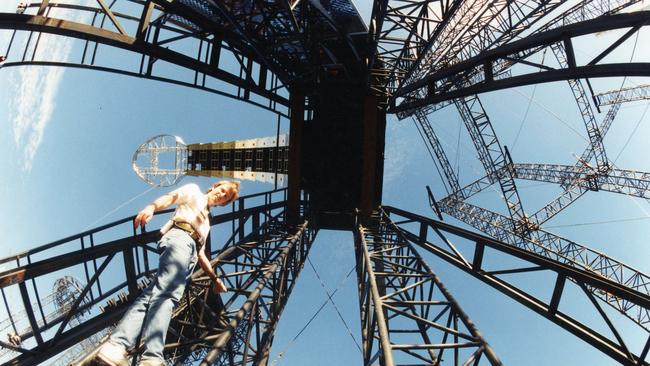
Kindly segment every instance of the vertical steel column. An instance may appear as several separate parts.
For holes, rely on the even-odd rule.
[[[523,237],[529,237],[530,224],[529,219],[525,212],[517,190],[511,167],[512,163],[509,153],[502,148],[490,120],[477,94],[468,97],[456,99],[455,104],[465,124],[479,155],[479,159],[483,165],[490,180],[498,182],[515,229]]]
[[[305,100],[304,95],[296,91],[292,91],[290,98],[290,119],[289,156],[288,179],[287,218],[287,222],[293,224],[297,223],[299,212],[301,168],[302,142],[304,119],[304,106]]]
[[[364,188],[361,190],[360,207],[363,214],[368,215],[379,206],[381,199],[381,191],[383,164],[385,114],[379,110],[378,98],[372,95],[368,95],[364,98],[363,133],[362,179],[361,186]]]
[[[417,126],[420,126],[426,140],[425,143],[427,142],[441,167],[451,191],[454,194],[459,195],[459,198],[465,198],[462,193],[459,181],[457,176],[453,169],[451,164],[434,130],[429,122],[427,114],[422,110],[416,110],[412,117]]]
[[[308,228],[306,221],[297,226],[280,223],[265,226],[257,241],[245,240],[225,252],[217,258],[228,274],[228,281],[239,285],[230,292],[222,295],[223,301],[207,290],[202,278],[196,278],[194,286],[195,292],[180,306],[169,333],[166,351],[168,361],[179,365],[196,360],[202,365],[263,365],[267,363],[275,330],[281,314],[303,266],[316,233]],[[191,314],[198,314],[200,310],[205,316],[193,319]],[[170,343],[169,338],[175,339]]]
[[[355,233],[355,243],[363,345],[364,365],[374,364],[378,358],[381,366],[391,366],[397,364],[439,364],[444,360],[450,364],[479,364],[482,359],[492,365],[501,365],[499,359],[455,300],[435,274],[398,230],[383,211],[375,211],[366,223],[359,224]]]

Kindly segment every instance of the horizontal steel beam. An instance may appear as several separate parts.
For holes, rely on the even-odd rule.
[[[489,247],[550,270],[562,273],[568,277],[576,279],[590,286],[601,289],[609,293],[630,301],[645,308],[650,309],[650,295],[629,288],[629,287],[606,278],[596,272],[584,270],[521,248],[515,247],[511,245],[477,233],[419,215],[391,206],[382,206],[388,214],[394,214],[417,221],[474,242],[480,242]]]
[[[288,99],[263,88],[246,79],[241,78],[235,75],[217,68],[211,65],[161,46],[143,42],[134,37],[76,22],[60,19],[19,14],[0,13],[0,29],[10,29],[49,33],[69,37],[87,40],[119,48],[161,60],[205,74],[223,81],[229,84],[245,89],[284,106],[288,106]]]
[[[637,353],[631,352],[619,335],[618,331],[594,301],[594,305],[615,336],[615,340],[610,339],[607,331],[602,333],[594,329],[563,312],[558,310],[566,279],[570,279],[584,289],[586,295],[593,301],[593,295],[584,286],[597,288],[610,296],[623,296],[629,300],[640,300],[639,306],[650,309],[650,296],[633,291],[589,271],[574,268],[565,264],[528,251],[466,230],[393,207],[384,206],[384,210],[390,214],[406,219],[408,223],[417,223],[421,226],[417,235],[400,225],[400,230],[410,241],[486,283],[560,326],[621,363],[627,365],[649,365],[645,360],[645,349]],[[544,300],[520,288],[515,284],[497,276],[498,272],[492,273],[482,261],[483,254],[486,248],[524,260],[529,267],[556,272],[556,279],[553,293],[550,299]],[[447,238],[448,234],[467,239],[474,248],[473,260],[467,260],[454,248],[453,243]],[[441,241],[428,238],[428,228],[432,228]],[[520,270],[515,269],[503,272],[512,274],[527,270],[525,268]]]
[[[63,269],[75,264],[90,260],[101,258],[111,254],[120,252],[131,247],[157,241],[160,236],[159,231],[153,231],[131,237],[116,240],[81,250],[60,255],[5,271],[0,272],[0,288],[4,288],[11,285],[20,283],[57,270]],[[211,225],[228,222],[258,213],[277,208],[284,207],[285,203],[281,201],[265,205],[249,208],[213,217],[211,221]]]
[[[611,64],[588,64],[580,66],[571,63],[564,69],[554,69],[493,80],[492,72],[496,64],[503,58],[516,63],[520,54],[525,54],[528,50],[550,45],[559,42],[570,42],[571,38],[615,29],[644,26],[650,23],[650,10],[632,13],[608,16],[553,29],[483,52],[477,56],[428,75],[402,89],[397,97],[406,98],[400,105],[391,107],[388,111],[399,112],[473,94],[513,87],[554,81],[595,77],[624,76],[650,76],[650,67],[649,63]],[[474,83],[464,83],[460,86],[452,80],[459,80],[469,73],[479,70],[485,75]],[[409,98],[409,94],[422,88],[428,88],[427,97],[416,99]]]
[[[397,113],[424,106],[471,95],[529,85],[574,79],[582,79],[612,77],[641,76],[646,77],[650,77],[650,63],[615,63],[603,65],[598,65],[580,66],[573,68],[559,70],[545,71],[537,73],[514,76],[507,78],[485,82],[478,84],[438,94],[433,94],[425,98],[406,102],[394,107],[390,107],[388,113]]]
[[[573,185],[579,186],[589,190],[600,190],[629,195],[644,198],[650,198],[650,173],[637,171],[618,169],[611,169],[607,172],[602,174],[597,171],[591,170],[586,170],[573,166],[550,164],[525,164],[519,163],[514,165],[515,178],[536,181],[563,184],[567,182],[573,182]]]
[[[640,85],[621,89],[617,89],[594,94],[594,99],[598,107],[601,106],[617,104],[650,99],[650,85]]]

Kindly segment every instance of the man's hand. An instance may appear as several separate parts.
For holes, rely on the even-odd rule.
[[[135,228],[136,230],[139,225],[144,232],[145,226],[149,221],[150,221],[153,216],[154,211],[156,206],[152,205],[148,205],[148,206],[138,213],[134,220],[134,230]]]
[[[224,283],[218,278],[216,276],[213,280],[214,284],[214,289],[216,293],[224,293],[228,292],[228,290]]]

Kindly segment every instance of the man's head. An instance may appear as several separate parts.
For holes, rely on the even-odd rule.
[[[208,201],[208,206],[224,206],[236,200],[239,196],[240,182],[238,181],[219,181],[213,184],[211,188],[208,189],[206,193]]]

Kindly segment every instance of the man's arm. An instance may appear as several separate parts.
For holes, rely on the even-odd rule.
[[[209,260],[203,250],[200,250],[198,256],[198,263],[204,271],[211,279],[215,285],[215,289],[217,293],[224,293],[228,291],[226,287],[222,282],[217,276],[213,269]]]
[[[153,216],[154,212],[165,209],[170,206],[176,202],[178,198],[178,194],[167,194],[158,198],[152,203],[148,205],[141,211],[137,215],[134,220],[134,228],[137,228],[139,226],[144,230],[146,224],[150,221]]]

